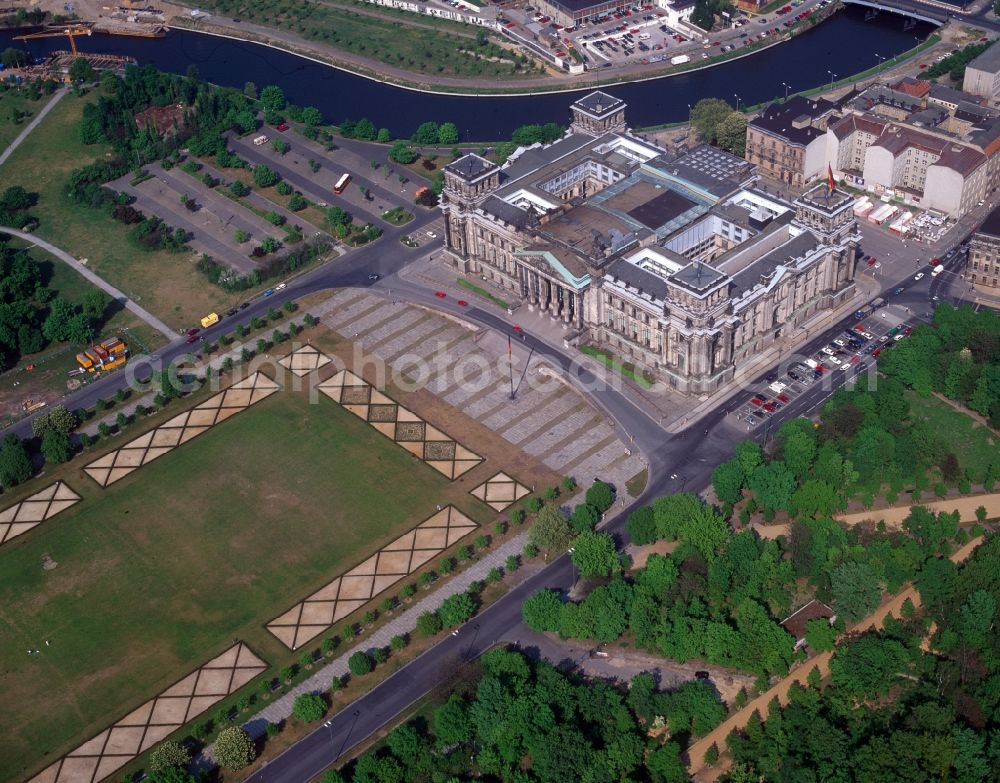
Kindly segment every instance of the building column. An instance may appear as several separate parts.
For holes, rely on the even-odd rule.
[[[564,297],[562,309],[562,319],[565,324],[569,324],[571,321],[575,293],[568,289],[564,289]]]

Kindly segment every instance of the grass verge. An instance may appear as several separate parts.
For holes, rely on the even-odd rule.
[[[472,283],[464,278],[459,277],[456,281],[458,285],[469,290],[478,296],[483,298],[504,309],[510,309],[510,303],[494,295],[485,289]]]
[[[589,344],[580,345],[580,351],[602,363],[606,367],[631,380],[644,389],[650,389],[653,385],[653,381],[645,376],[642,372],[636,369],[632,364],[622,361],[606,350]]]

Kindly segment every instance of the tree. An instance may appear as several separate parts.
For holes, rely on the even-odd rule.
[[[165,741],[156,746],[150,754],[148,764],[148,772],[155,773],[173,767],[179,767],[186,766],[190,760],[190,752],[178,742]]]
[[[0,450],[0,486],[7,489],[30,479],[34,472],[31,460],[23,442],[14,433],[9,433],[4,440],[3,446]]]
[[[838,566],[831,575],[831,586],[838,612],[848,623],[856,622],[872,612],[880,603],[882,590],[881,581],[872,566],[867,563],[849,561]]]
[[[0,56],[0,61],[6,68],[17,68],[30,63],[30,54],[25,50],[9,47],[4,49]]]
[[[637,545],[643,545],[653,543],[656,539],[656,523],[653,508],[649,506],[643,506],[630,513],[626,524],[626,528],[633,543]]]
[[[441,630],[442,626],[441,620],[435,612],[426,611],[417,617],[416,627],[417,631],[422,635],[427,637],[435,635]]]
[[[758,466],[749,479],[749,485],[756,495],[758,504],[767,509],[780,510],[790,508],[793,494],[796,485],[795,476],[785,465],[782,461],[774,461],[767,464]]]
[[[595,507],[599,513],[603,513],[609,509],[614,501],[614,494],[610,485],[605,482],[599,481],[595,481],[588,489],[585,496],[587,504]]]
[[[747,121],[745,115],[735,110],[724,118],[718,125],[716,130],[718,146],[742,158],[745,152]]]
[[[580,534],[574,541],[571,558],[583,577],[595,577],[608,576],[620,568],[617,551],[613,540],[609,534],[588,531]]]
[[[73,431],[78,425],[77,416],[69,411],[62,405],[58,405],[39,414],[32,422],[32,432],[35,437],[42,437],[46,432],[53,431],[67,435]]]
[[[438,610],[438,615],[444,627],[452,627],[463,623],[473,616],[475,609],[475,604],[471,596],[467,592],[453,594],[442,602]]]
[[[808,480],[797,489],[792,497],[791,506],[800,514],[811,516],[830,516],[841,504],[835,489],[825,482],[816,480]]]
[[[321,125],[323,122],[323,117],[321,112],[318,108],[311,106],[306,106],[302,112],[302,119],[305,124],[310,127],[315,127]]]
[[[262,188],[271,186],[277,183],[279,178],[276,172],[263,165],[256,165],[253,172],[253,177],[255,185]]]
[[[247,766],[256,756],[256,750],[253,742],[247,732],[241,726],[231,726],[222,730],[217,737],[214,746],[214,757],[221,767],[228,770],[238,770]]]
[[[432,718],[434,734],[440,744],[444,746],[449,746],[464,743],[471,739],[473,728],[469,719],[467,704],[459,694],[453,694],[446,703],[434,711]]]
[[[358,650],[348,658],[348,667],[350,672],[358,677],[366,674],[372,670],[373,664],[371,657],[366,652]]]
[[[717,98],[706,98],[697,102],[691,110],[691,123],[698,133],[709,143],[716,143],[720,125],[733,112],[733,108],[725,101]]]
[[[338,206],[334,206],[327,209],[326,214],[326,218],[329,223],[334,226],[345,226],[352,222],[352,216],[345,210]]]
[[[293,706],[292,714],[298,720],[304,723],[310,723],[322,719],[326,712],[327,706],[323,698],[318,693],[304,693],[296,697]]]
[[[746,476],[737,459],[734,458],[718,465],[712,472],[711,481],[717,497],[723,502],[734,504],[742,499]]]
[[[43,435],[40,448],[42,454],[46,463],[51,465],[60,464],[68,461],[71,455],[71,449],[69,438],[66,434],[53,430],[49,430]]]
[[[275,85],[268,85],[260,91],[260,101],[266,111],[277,112],[284,110],[287,104],[284,94],[281,88]]]
[[[388,154],[391,161],[405,165],[411,163],[416,160],[417,154],[409,145],[402,141],[398,141],[393,144]]]
[[[386,128],[380,128],[378,131],[376,140],[380,143],[387,143],[392,140],[392,136],[390,131]]]
[[[456,144],[459,140],[459,136],[457,128],[455,124],[450,122],[446,122],[441,124],[438,130],[438,143],[442,145],[451,145]]]
[[[584,503],[576,506],[573,510],[570,517],[570,525],[575,532],[584,532],[592,530],[599,519],[599,513],[591,504]]]
[[[68,74],[71,82],[91,82],[96,80],[97,74],[90,61],[82,57],[78,57],[72,61]]]
[[[439,135],[439,127],[437,123],[429,121],[423,123],[418,127],[413,136],[413,142],[420,144],[434,144],[438,143]]]
[[[522,605],[522,619],[527,626],[533,630],[541,632],[553,632],[559,630],[562,607],[562,603],[557,592],[550,590],[540,590],[527,598]]]
[[[836,637],[836,631],[827,619],[823,618],[815,618],[810,620],[806,624],[805,639],[810,648],[816,653],[825,652],[834,649]]]
[[[249,192],[249,188],[242,182],[238,180],[235,180],[230,183],[229,188],[230,192],[237,197],[245,196]]]
[[[555,506],[545,506],[540,510],[534,523],[529,531],[529,539],[531,543],[540,548],[548,550],[559,550],[567,548],[573,537],[573,532],[569,526],[561,510]]]
[[[59,342],[68,340],[71,332],[71,322],[76,313],[76,308],[65,299],[57,298],[49,304],[49,313],[42,327],[43,334],[48,340]]]

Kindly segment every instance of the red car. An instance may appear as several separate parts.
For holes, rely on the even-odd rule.
[[[862,332],[866,331],[865,326],[862,324],[857,324],[853,327],[855,331]]]
[[[878,348],[872,352],[872,356],[875,357],[879,356],[882,351],[882,348]]]
[[[522,327],[518,325],[515,325],[512,327],[513,331],[520,333],[523,331]]]
[[[441,291],[435,291],[435,296],[439,298],[444,298],[446,297],[446,293]]]
[[[711,46],[716,47],[714,46],[719,46],[721,45],[721,41],[716,41],[711,43]]]
[[[289,125],[285,122],[281,122],[276,126],[276,130],[280,132],[284,132],[289,129]]]
[[[790,398],[785,394],[779,394],[777,399],[783,403],[787,404],[790,400]]]
[[[859,356],[855,355],[853,356],[852,356],[850,360],[850,364],[857,364],[859,361]]]
[[[903,331],[904,336],[909,336],[912,332],[912,327],[906,327]]]
[[[758,397],[754,397],[751,401],[752,404],[758,407],[762,405],[764,401],[763,399]]]
[[[188,344],[192,344],[198,341],[198,337],[194,335],[188,337],[186,341]]]
[[[200,328],[195,327],[188,330],[187,331],[187,335],[189,336],[193,336],[199,333],[200,332]]]
[[[774,412],[775,408],[775,406],[773,402],[768,402],[763,405],[764,410],[765,410],[769,412]]]
[[[463,300],[459,300],[458,299],[457,304],[462,307],[466,307],[468,305],[467,301]]]

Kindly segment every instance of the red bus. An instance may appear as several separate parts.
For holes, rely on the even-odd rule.
[[[338,180],[336,184],[334,189],[335,193],[339,195],[342,194],[351,180],[351,175],[348,173],[344,173]]]

